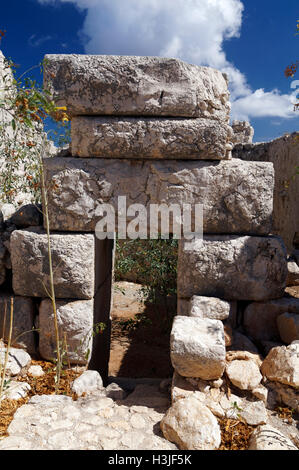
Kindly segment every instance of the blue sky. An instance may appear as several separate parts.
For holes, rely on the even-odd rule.
[[[299,114],[293,113],[294,91],[290,87],[292,80],[286,79],[283,72],[288,64],[299,59],[299,37],[295,36],[296,22],[299,17],[298,0],[261,0],[68,0],[9,0],[1,5],[0,29],[6,30],[6,35],[2,40],[0,47],[4,54],[20,65],[20,72],[40,62],[46,53],[76,53],[145,55],[154,55],[178,57],[191,63],[216,67],[229,73],[230,81],[233,119],[249,119],[255,130],[255,141],[266,141],[299,129]],[[35,78],[42,80],[36,70]]]

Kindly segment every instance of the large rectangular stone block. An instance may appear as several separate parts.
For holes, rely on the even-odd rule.
[[[207,67],[202,67],[188,64],[180,60],[171,58],[126,56],[92,55],[62,55],[50,54],[45,56],[44,79],[44,84],[52,93],[57,106],[67,106],[67,111],[71,116],[82,115],[110,115],[188,117],[202,117],[229,121],[230,106],[227,79],[220,71]]]
[[[94,236],[91,234],[63,234],[51,234],[51,248],[54,278],[55,297],[60,298],[92,299],[94,294]],[[39,229],[32,229],[28,230],[16,230],[12,233],[10,241],[13,278],[13,287],[15,294],[19,295],[35,297],[47,297],[50,290],[50,283],[47,235]]]
[[[73,156],[90,157],[140,159],[180,159],[217,160],[230,159],[232,146],[230,143],[233,130],[225,123],[213,120],[203,119],[158,118],[106,117],[79,116],[72,119],[71,126],[71,151]]]
[[[63,349],[66,354],[64,359],[76,364],[86,364],[90,358],[93,336],[93,300],[83,300],[71,301],[66,299],[64,300],[58,300],[56,304],[58,325],[61,344],[66,336],[66,345]],[[40,331],[39,338],[39,353],[44,359],[51,360],[55,359],[57,347],[56,342],[56,337],[54,325],[54,317],[52,303],[48,298],[41,302],[39,312],[39,327]]]
[[[176,316],[172,327],[170,343],[171,342],[170,350],[172,364],[174,368],[181,376],[186,377],[200,378],[204,380],[214,380],[220,378],[224,372],[225,364],[225,353],[224,328],[222,322],[217,320]]]
[[[244,162],[238,160],[215,162],[185,161],[148,161],[112,159],[68,158],[57,157],[44,160],[46,183],[49,187],[48,196],[50,224],[52,230],[71,231],[93,231],[99,218],[100,204],[109,203],[118,214],[118,196],[126,196],[127,207],[136,203],[144,205],[149,218],[151,204],[178,204],[181,209],[184,204],[190,204],[193,209],[195,204],[203,204],[203,230],[208,233],[225,233],[268,234],[271,229],[272,202],[274,180],[273,165],[268,163]]]
[[[280,341],[280,336],[277,322],[280,315],[287,313],[295,314],[299,316],[299,299],[290,297],[283,297],[278,299],[267,302],[262,302],[252,303],[247,306],[244,313],[244,318],[243,322],[246,333],[254,339],[258,341]]]
[[[260,301],[282,297],[285,289],[287,272],[286,251],[282,240],[278,237],[231,236],[226,235],[205,235],[203,241],[190,249],[189,243],[182,240],[179,244],[178,267],[178,295],[182,298],[190,298],[194,295],[216,297],[228,300],[251,300]]]

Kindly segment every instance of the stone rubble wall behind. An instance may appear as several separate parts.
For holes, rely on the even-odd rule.
[[[296,232],[299,232],[299,187],[298,176],[295,176],[296,169],[299,165],[299,133],[293,133],[279,138],[267,143],[236,145],[233,150],[233,157],[245,161],[273,162],[275,173],[274,197],[273,220],[273,228],[272,233],[282,237],[289,253],[293,252],[293,243]]]
[[[23,184],[23,180],[26,165],[35,158],[36,149],[41,149],[42,140],[44,140],[45,147],[45,154],[51,156],[57,153],[57,149],[52,141],[47,139],[47,137],[39,130],[27,128],[18,130],[15,134],[10,124],[13,118],[12,114],[0,108],[0,126],[4,127],[3,132],[5,136],[5,142],[13,142],[15,138],[17,146],[25,146],[27,142],[33,143],[37,146],[31,149],[31,156],[29,151],[25,158],[15,171],[19,177],[18,190],[14,195],[12,199],[11,204],[5,203],[0,199],[0,207],[3,211],[12,213],[22,205],[29,204],[36,200],[32,192],[24,191]],[[0,49],[0,99],[7,97],[14,96],[15,88],[13,82],[14,76],[12,71],[8,65],[2,52]],[[0,176],[5,169],[4,144],[0,136]],[[0,186],[0,197],[2,191]]]

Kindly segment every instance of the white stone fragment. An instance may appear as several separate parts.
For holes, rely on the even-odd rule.
[[[262,374],[266,376],[269,380],[279,382],[286,385],[297,388],[299,387],[299,342],[295,342],[288,346],[284,346],[272,348],[263,362],[261,369]]]
[[[251,360],[235,360],[228,363],[226,367],[226,372],[229,379],[234,385],[242,390],[252,390],[256,388],[261,383],[262,377],[259,368],[255,362]]]
[[[24,350],[11,347],[9,350],[8,357],[6,372],[7,375],[15,376],[19,374],[21,370],[30,364],[31,358],[29,354]],[[3,367],[4,365],[6,353],[6,348],[0,347],[0,360]]]
[[[103,390],[103,383],[102,379],[100,375],[97,371],[90,370],[86,370],[77,378],[73,382],[71,388],[74,393],[79,397],[84,394],[88,394],[99,390]]]
[[[29,367],[28,371],[28,375],[31,375],[33,377],[40,377],[44,375],[45,375],[45,373],[40,365],[33,365]]]

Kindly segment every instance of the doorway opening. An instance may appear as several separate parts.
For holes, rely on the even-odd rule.
[[[140,240],[116,240],[102,240],[96,239],[96,248],[95,252],[96,264],[95,294],[94,303],[94,325],[100,322],[106,324],[103,333],[93,337],[92,354],[87,368],[98,371],[106,384],[114,377],[145,378],[171,378],[173,371],[170,358],[170,335],[173,319],[177,311],[177,274],[178,240],[174,239]]]
[[[173,371],[170,359],[170,335],[173,319],[177,310],[177,257],[178,241],[174,239],[165,240],[160,238],[156,240],[116,240],[113,293],[113,302],[111,312],[111,339],[109,369],[109,376],[139,378],[166,378],[171,377]]]

